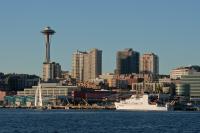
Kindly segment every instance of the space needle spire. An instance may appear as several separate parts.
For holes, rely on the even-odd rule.
[[[45,63],[50,63],[50,50],[51,36],[56,32],[53,30],[48,26],[49,27],[44,28],[41,32],[43,35],[44,33],[45,39],[46,52],[45,59]]]

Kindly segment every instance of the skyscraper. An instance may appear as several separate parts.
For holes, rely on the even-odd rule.
[[[139,73],[139,59],[140,55],[139,52],[134,51],[130,48],[131,49],[124,49],[123,51],[119,51],[117,52],[116,67],[116,74],[124,74]]]
[[[102,51],[97,49],[92,49],[92,50],[88,52],[84,52],[78,51],[73,54],[72,65],[72,77],[75,78],[80,81],[89,81],[96,78],[100,75],[101,75],[102,71]]]
[[[159,58],[156,54],[152,53],[147,54],[149,53],[145,54],[140,58],[140,72],[142,73],[146,73],[155,75],[159,74]]]

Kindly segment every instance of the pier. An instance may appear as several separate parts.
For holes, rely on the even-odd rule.
[[[45,106],[41,107],[42,109],[47,110],[71,110],[69,109],[76,110],[82,110],[80,109],[89,110],[114,110],[116,109],[114,105],[105,106],[93,105],[73,105],[59,106],[55,105],[57,106]],[[37,109],[37,107],[33,106],[28,107],[26,106],[1,106],[0,108],[20,109]]]

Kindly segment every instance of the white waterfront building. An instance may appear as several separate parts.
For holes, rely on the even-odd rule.
[[[41,83],[41,92],[42,97],[55,96],[55,97],[60,96],[69,96],[67,95],[73,91],[77,91],[81,89],[77,86],[63,86],[57,83]],[[18,91],[17,94],[19,96],[35,96],[36,92],[38,86],[34,86],[31,88],[27,88],[23,90],[25,91]]]

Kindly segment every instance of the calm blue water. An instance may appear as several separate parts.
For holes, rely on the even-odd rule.
[[[159,133],[183,133],[181,132],[190,133],[200,133],[200,112],[130,112],[108,111],[67,111],[63,110],[53,111],[46,111],[24,110],[16,110],[0,109],[0,133],[111,133],[132,133],[136,132]]]

